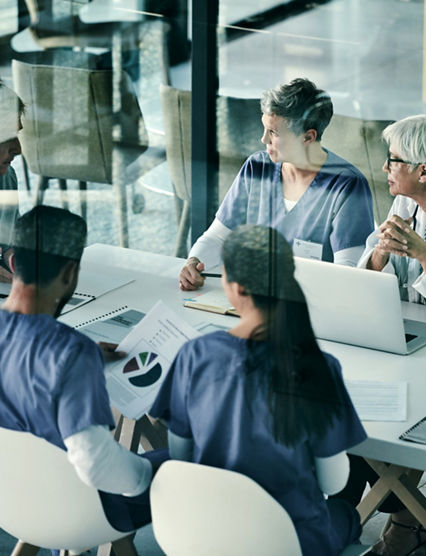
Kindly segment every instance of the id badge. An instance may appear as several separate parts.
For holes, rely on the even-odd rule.
[[[323,247],[321,243],[316,243],[295,238],[293,242],[293,254],[296,256],[305,258],[318,260],[322,260],[322,253]]]

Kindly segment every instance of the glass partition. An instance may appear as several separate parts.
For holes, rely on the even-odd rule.
[[[20,212],[25,211],[37,201],[67,207],[86,216],[89,227],[89,243],[100,242],[185,257],[190,243],[191,214],[206,213],[204,229],[209,224],[244,160],[253,152],[264,149],[260,141],[262,129],[257,101],[264,90],[300,77],[307,77],[330,94],[336,114],[324,136],[323,144],[358,167],[365,174],[372,190],[376,223],[383,219],[391,201],[382,169],[384,148],[380,143],[380,133],[386,122],[425,111],[424,4],[417,1],[383,0],[273,1],[219,0],[216,19],[203,22],[206,29],[215,28],[217,51],[211,52],[202,45],[201,57],[214,58],[217,77],[204,86],[218,96],[216,111],[209,110],[202,121],[191,122],[191,111],[206,102],[206,90],[186,99],[166,100],[167,87],[190,93],[194,80],[191,54],[199,53],[200,41],[192,41],[193,13],[192,1],[108,0],[43,0],[4,0],[0,5],[1,79],[21,95],[27,107],[23,120],[22,143],[26,164],[17,156],[13,162],[18,178]],[[208,168],[208,172],[218,172],[218,187],[208,196],[204,179],[191,185],[191,138],[216,129],[213,143],[218,154]],[[204,230],[198,228],[193,240]],[[47,68],[56,68],[50,75]]]

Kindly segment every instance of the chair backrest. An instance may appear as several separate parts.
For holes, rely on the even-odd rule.
[[[262,134],[261,113],[259,99],[251,99],[221,96],[217,97],[217,144],[219,156],[219,201],[221,201],[232,183],[245,159],[254,152],[262,148],[260,141]],[[191,197],[191,92],[177,89],[167,86],[161,86],[160,91],[161,95],[166,143],[166,151],[170,175],[178,197],[188,201]]]
[[[185,201],[191,200],[191,92],[177,89],[170,86],[162,85],[160,87],[165,137],[166,154],[170,176],[174,186],[177,196]]]
[[[392,122],[387,120],[366,120],[335,114],[324,133],[322,143],[326,147],[350,162],[365,175],[372,191],[375,222],[380,223],[385,220],[393,200],[389,192],[386,174],[381,170],[388,150],[381,138],[381,134],[384,128]]]
[[[302,556],[300,545],[292,522],[286,511],[264,490],[250,478],[235,472],[191,463],[176,461],[170,461],[163,464],[154,478],[150,492],[154,534],[162,550],[169,556],[186,556],[193,554],[199,556],[214,556],[228,554],[235,556],[257,556],[261,554],[267,556]]]
[[[126,535],[112,528],[106,520],[97,491],[81,482],[67,458],[66,452],[40,438],[28,433],[0,428],[0,444],[2,450],[0,460],[0,527],[12,535],[35,546],[47,548],[70,549],[77,553],[106,542],[113,541]]]
[[[49,177],[108,183],[112,183],[112,153],[114,140],[121,141],[132,146],[138,145],[138,156],[148,147],[148,138],[137,99],[127,74],[123,71],[120,78],[120,100],[113,99],[113,83],[111,70],[94,70],[83,68],[31,64],[13,60],[12,65],[15,89],[26,105],[26,109],[21,136],[22,149],[30,170],[37,174]],[[113,107],[113,101],[122,105]]]
[[[247,158],[256,151],[264,150],[261,140],[263,133],[263,126],[261,120],[262,115],[259,98],[240,98],[225,96],[219,96],[217,100],[217,134],[219,158],[219,201],[221,201],[232,184],[242,165]]]

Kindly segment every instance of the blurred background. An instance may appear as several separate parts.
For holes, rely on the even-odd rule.
[[[0,0],[0,77],[18,92],[27,106],[21,136],[23,155],[13,162],[18,178],[20,212],[39,202],[67,207],[86,216],[89,228],[89,243],[99,242],[185,257],[188,246],[206,229],[244,159],[253,151],[262,149],[259,98],[262,90],[305,76],[330,93],[337,114],[324,138],[324,145],[353,162],[365,173],[373,192],[376,221],[383,219],[390,204],[386,181],[381,172],[384,150],[380,146],[380,131],[388,121],[424,111],[426,94],[425,61],[425,3],[421,0],[225,0]]]

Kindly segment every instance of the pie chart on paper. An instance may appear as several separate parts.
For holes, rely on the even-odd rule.
[[[123,368],[123,374],[139,371],[141,372],[128,378],[129,382],[134,386],[139,387],[147,387],[157,382],[160,377],[163,369],[157,359],[159,355],[153,352],[146,351],[140,353],[128,361]]]

